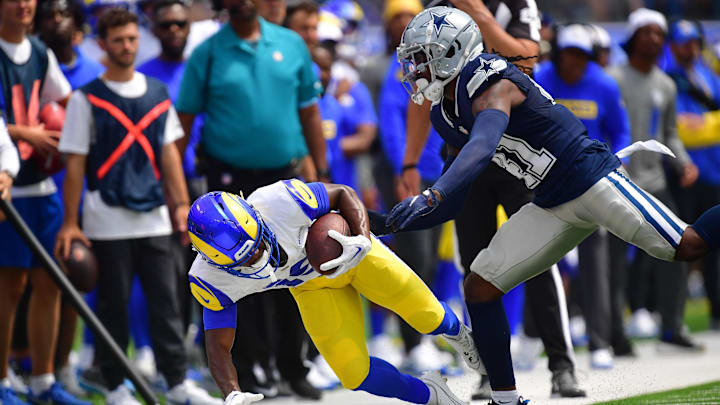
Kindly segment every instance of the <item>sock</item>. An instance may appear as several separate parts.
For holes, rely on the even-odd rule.
[[[30,378],[30,388],[31,392],[35,395],[39,395],[48,390],[55,382],[55,378],[52,373],[42,374],[44,375],[32,376]]]
[[[11,388],[11,385],[9,379],[8,377],[0,379],[0,388]]]
[[[519,396],[517,390],[513,390],[509,391],[492,391],[491,394],[492,400],[498,404],[510,404],[514,405],[519,401]]]
[[[379,358],[370,357],[370,366],[368,374],[363,383],[354,390],[361,390],[378,396],[396,398],[409,402],[417,404],[427,404],[430,398],[430,391],[426,384],[417,378],[401,373],[393,366],[389,363]]]
[[[698,234],[708,245],[712,249],[716,249],[720,248],[720,205],[716,205],[703,213],[693,225],[691,225]]]
[[[515,382],[510,350],[510,331],[502,300],[497,300],[484,303],[474,303],[466,302],[472,325],[478,325],[473,330],[473,339],[487,371],[491,387],[495,389],[514,387]]]
[[[455,314],[452,310],[446,303],[441,301],[441,303],[445,311],[444,317],[441,323],[434,331],[430,332],[431,335],[445,334],[451,336],[456,336],[460,331],[460,322]]]
[[[384,332],[384,325],[386,317],[386,313],[385,310],[374,306],[372,306],[370,310],[370,321],[371,325],[372,337],[380,335]]]

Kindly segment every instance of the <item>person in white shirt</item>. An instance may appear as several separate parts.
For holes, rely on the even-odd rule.
[[[17,174],[19,170],[19,160],[16,149],[7,131],[7,128],[3,119],[0,119],[0,199],[10,199],[10,190],[12,186],[13,179]],[[4,220],[4,212],[0,211],[0,222]]]
[[[128,345],[128,301],[133,276],[137,272],[148,303],[150,330],[157,367],[166,379],[169,389],[166,395],[168,402],[192,405],[210,405],[223,403],[185,378],[187,362],[173,270],[167,263],[171,260],[171,214],[178,231],[185,233],[189,202],[179,154],[174,142],[184,134],[164,84],[135,71],[135,58],[138,46],[137,16],[123,8],[105,9],[98,21],[99,44],[106,53],[107,69],[102,75],[74,92],[69,102],[59,150],[67,155],[67,170],[63,191],[67,215],[58,236],[55,251],[58,257],[67,257],[72,240],[80,240],[93,250],[100,268],[97,290],[97,314],[123,351]],[[108,346],[98,340],[96,353],[99,365],[110,392],[106,399],[109,405],[136,405],[140,404],[123,383],[124,375]],[[82,217],[82,231],[78,225],[77,215],[83,180],[87,180]],[[166,205],[165,192],[170,206]]]
[[[0,3],[0,13],[3,17],[0,21],[0,74],[1,89],[0,107],[7,122],[8,133],[17,147],[21,163],[11,189],[14,206],[47,251],[51,251],[62,219],[62,205],[53,180],[38,166],[36,157],[55,154],[60,132],[47,130],[39,123],[38,114],[44,105],[50,102],[65,103],[70,94],[70,86],[64,76],[53,53],[38,40],[29,36],[36,8],[36,0],[5,0]],[[23,403],[10,388],[8,377],[8,358],[16,311],[21,297],[29,281],[32,286],[27,318],[28,341],[32,367],[30,382],[30,400],[72,404],[86,404],[68,395],[61,386],[55,382],[53,363],[58,333],[60,291],[10,223],[6,221],[0,224],[0,299],[0,402],[7,404]],[[0,175],[5,185],[8,181],[5,175]]]

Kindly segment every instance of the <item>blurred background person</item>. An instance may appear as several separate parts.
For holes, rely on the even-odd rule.
[[[571,24],[559,28],[553,60],[543,63],[547,65],[537,70],[535,80],[554,97],[556,102],[565,106],[586,126],[589,137],[607,143],[615,153],[630,145],[629,123],[618,86],[614,79],[604,72],[601,66],[593,62],[596,49],[593,44],[593,27],[581,24]],[[616,304],[612,294],[617,286],[613,286],[611,272],[625,270],[625,263],[617,260],[624,258],[626,247],[620,243],[618,251],[611,251],[608,231],[601,229],[591,235],[578,246],[579,260],[579,278],[570,294],[579,298],[586,322],[592,368],[611,368],[613,364],[611,347],[618,347],[618,354],[626,354],[620,352],[620,345],[624,345],[624,352],[630,351],[629,342],[624,333],[623,316],[624,307]]]
[[[8,133],[4,120],[0,120],[0,199],[9,200],[11,196],[10,193],[13,181],[19,170],[20,166],[20,162],[17,154],[17,150]],[[4,212],[0,214],[0,222],[4,220]],[[5,387],[8,382],[3,380],[0,383]]]
[[[683,186],[688,187],[696,181],[698,172],[677,136],[676,121],[676,85],[656,64],[661,53],[667,32],[666,18],[657,11],[641,8],[629,14],[626,40],[622,44],[628,55],[628,64],[611,67],[608,72],[618,83],[630,121],[632,142],[654,139],[668,146],[675,155],[676,159],[664,159],[662,154],[641,150],[632,155],[626,168],[634,181],[675,212],[676,206],[669,192],[663,164],[668,164],[678,175]],[[633,262],[628,270],[629,304],[634,313],[633,322],[650,322],[647,307],[650,294],[654,295],[653,301],[661,317],[659,334],[660,342],[671,348],[698,350],[703,348],[690,339],[683,330],[684,311],[687,294],[687,268],[678,263],[663,262],[637,250]],[[649,282],[651,274],[653,282]]]
[[[36,0],[3,0],[0,4],[0,56],[2,88],[1,108],[7,122],[10,136],[17,145],[22,164],[12,187],[13,204],[49,253],[62,220],[63,210],[55,183],[32,156],[33,154],[47,157],[57,153],[58,131],[45,130],[38,118],[39,109],[51,102],[65,104],[71,90],[52,51],[35,38],[29,36],[37,5]],[[55,381],[54,370],[60,315],[60,291],[9,222],[0,223],[0,237],[3,241],[0,247],[0,320],[0,397],[4,403],[22,403],[8,387],[8,361],[15,316],[19,301],[28,283],[32,286],[27,311],[27,325],[19,324],[18,328],[27,328],[28,347],[32,365],[29,398],[38,401],[55,401],[59,403],[86,404],[77,400]]]
[[[270,23],[259,15],[258,1],[240,0],[224,0],[222,4],[230,19],[218,32],[196,48],[186,64],[176,105],[186,134],[190,134],[196,114],[205,113],[205,119],[200,142],[209,190],[242,191],[246,196],[258,188],[279,180],[297,176],[297,163],[309,154],[316,169],[305,181],[328,180],[329,176],[320,112],[317,101],[322,88],[313,70],[311,57],[303,40],[294,32]],[[238,312],[238,322],[246,326],[242,332],[237,334],[233,354],[239,385],[243,391],[260,392],[270,397],[278,394],[271,358],[274,354],[275,365],[293,393],[303,398],[319,399],[321,395],[306,379],[308,370],[303,364],[302,349],[307,338],[296,307],[288,292],[283,290],[244,300]],[[264,381],[256,378],[252,368],[257,363],[264,372]],[[187,136],[179,143],[183,152],[187,143]]]
[[[85,56],[78,47],[83,39],[86,19],[81,5],[74,1],[54,0],[40,2],[35,18],[34,28],[38,36],[54,53],[58,59],[60,68],[73,90],[77,89],[98,77],[105,69],[100,63]],[[81,388],[77,380],[77,367],[70,363],[70,355],[76,332],[77,314],[69,302],[63,298],[58,345],[55,362],[57,378],[71,394],[78,396],[86,395],[85,390]],[[52,176],[61,195],[65,172],[63,169]],[[87,358],[79,359],[82,368],[87,367],[92,360],[92,355],[87,350],[82,354]],[[95,293],[90,293],[86,299],[91,308],[95,308]],[[86,343],[92,343],[91,339],[89,329],[86,333]]]
[[[107,69],[102,75],[74,92],[68,106],[68,120],[63,129],[60,150],[67,154],[67,173],[64,188],[64,202],[68,212],[58,235],[55,251],[59,257],[67,258],[71,241],[77,239],[92,247],[99,266],[97,314],[122,350],[128,349],[128,303],[134,274],[138,275],[145,293],[156,360],[169,388],[166,394],[168,401],[199,405],[216,405],[222,402],[184,378],[187,364],[178,304],[174,270],[166,265],[172,263],[170,214],[162,189],[168,190],[176,230],[184,232],[190,203],[175,142],[184,134],[164,84],[135,71],[134,62],[138,45],[137,16],[123,9],[112,8],[104,11],[98,21],[99,44],[107,54]],[[104,341],[97,341],[98,362],[110,392],[106,398],[108,404],[139,405],[123,382],[124,376]],[[78,225],[77,212],[84,177],[89,182],[83,206],[82,231]],[[124,143],[129,133],[135,134],[130,144]]]
[[[671,55],[671,64],[665,69],[677,86],[677,99],[678,127],[679,136],[692,160],[699,167],[699,180],[688,188],[672,187],[683,219],[693,221],[703,212],[703,208],[720,200],[720,76],[707,67],[701,58],[702,36],[697,23],[686,20],[679,20],[672,25],[669,36]],[[699,263],[703,276],[705,291],[710,303],[711,313],[711,329],[720,331],[720,258],[717,253],[713,253]],[[677,185],[676,180],[671,185]]]

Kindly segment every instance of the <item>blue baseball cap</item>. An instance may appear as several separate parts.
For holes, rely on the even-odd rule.
[[[690,21],[686,20],[678,20],[671,26],[669,38],[671,42],[676,43],[686,43],[690,41],[696,41],[701,39],[701,35],[696,24]]]

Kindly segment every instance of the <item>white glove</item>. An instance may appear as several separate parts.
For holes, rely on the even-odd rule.
[[[245,392],[233,391],[227,397],[224,402],[224,405],[248,405],[260,401],[264,398],[264,394],[259,394],[249,393]]]
[[[346,236],[334,230],[328,230],[328,236],[334,239],[342,245],[343,251],[341,255],[337,258],[324,263],[320,265],[320,270],[327,271],[337,267],[336,271],[329,275],[326,275],[327,278],[335,278],[343,274],[357,265],[365,256],[371,247],[371,241],[363,235],[351,236]]]

